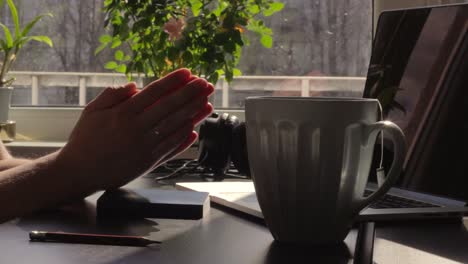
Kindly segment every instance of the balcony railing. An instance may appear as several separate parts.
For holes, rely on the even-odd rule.
[[[216,90],[214,104],[216,108],[241,108],[246,97],[254,95],[270,95],[293,96],[361,96],[365,81],[365,77],[342,77],[320,76],[238,76],[230,85],[222,78],[216,85]],[[125,84],[128,80],[124,75],[111,73],[58,72],[22,72],[18,71],[9,73],[11,77],[16,77],[15,87],[12,104],[18,106],[58,105],[63,106],[83,106],[107,86],[117,86]],[[142,87],[142,78],[137,76],[133,80],[137,82],[138,87]],[[66,95],[60,92],[65,89],[69,93]]]

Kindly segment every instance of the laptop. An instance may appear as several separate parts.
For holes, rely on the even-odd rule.
[[[468,200],[468,170],[464,171],[464,165],[468,163],[468,155],[460,155],[453,150],[457,145],[466,149],[464,135],[468,136],[468,122],[462,122],[461,116],[468,118],[468,94],[467,89],[468,77],[468,4],[458,4],[410,9],[384,11],[379,18],[374,38],[372,52],[363,97],[370,98],[378,98],[382,105],[384,119],[393,121],[403,129],[407,138],[408,150],[402,174],[396,185],[382,198],[361,211],[357,221],[377,221],[437,218],[462,218],[468,211],[465,200]],[[209,192],[212,202],[258,217],[263,218],[252,182],[205,182],[203,183],[177,183],[175,188]],[[376,145],[373,164],[373,171],[381,165],[387,169],[391,163],[392,151],[390,142],[383,135],[381,143]],[[365,196],[371,194],[377,187],[376,175],[371,175]]]

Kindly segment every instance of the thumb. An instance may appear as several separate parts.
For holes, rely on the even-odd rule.
[[[87,110],[96,110],[110,108],[126,100],[131,97],[138,92],[135,82],[130,82],[124,86],[116,87],[108,87],[87,105]]]

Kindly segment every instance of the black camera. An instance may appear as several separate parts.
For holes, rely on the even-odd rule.
[[[246,133],[246,127],[245,122],[241,122],[236,116],[225,113],[222,114],[214,113],[209,117],[200,125],[199,132],[199,152],[198,161],[200,165],[213,171],[216,180],[223,180],[227,171],[230,167],[231,163],[240,174],[250,177],[250,171],[247,154]]]

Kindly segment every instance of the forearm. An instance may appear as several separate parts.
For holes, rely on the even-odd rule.
[[[10,158],[6,159],[0,160],[0,172],[25,164],[31,162],[31,160],[25,159]]]
[[[1,140],[0,141],[0,161],[5,159],[9,159],[12,158],[10,154],[8,152],[6,148],[3,144]]]
[[[0,142],[0,172],[18,166],[22,165],[26,163],[30,162],[30,160],[13,158],[7,150],[1,141]]]
[[[41,209],[56,205],[63,202],[74,198],[83,197],[90,193],[90,189],[80,185],[79,181],[73,180],[75,177],[70,177],[65,173],[67,169],[57,163],[58,151],[44,157],[26,162],[14,167],[0,172],[0,222],[19,216],[25,215]]]

